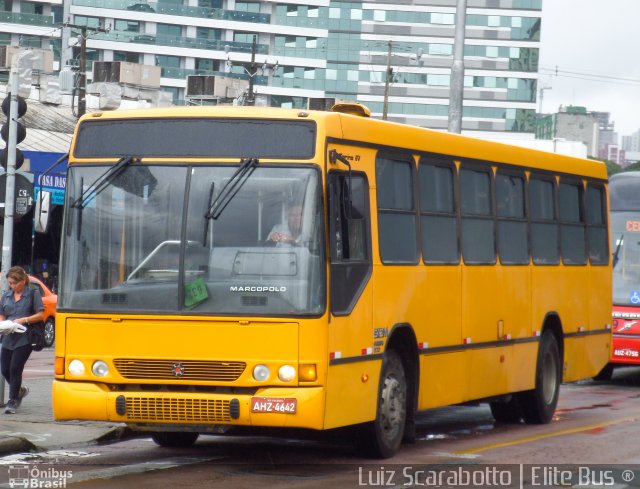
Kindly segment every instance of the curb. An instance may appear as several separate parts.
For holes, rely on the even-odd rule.
[[[140,433],[132,430],[126,426],[119,426],[112,429],[99,437],[95,441],[95,443],[100,444],[107,444],[127,440],[133,438],[139,437]]]
[[[37,450],[37,447],[25,438],[19,437],[5,436],[7,437],[0,437],[0,455],[7,455],[15,453],[25,452]]]

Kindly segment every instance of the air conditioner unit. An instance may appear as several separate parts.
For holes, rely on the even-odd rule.
[[[212,98],[216,96],[215,89],[216,77],[211,75],[187,75],[187,84],[186,97],[193,98]]]
[[[30,65],[32,69],[44,72],[53,72],[53,51],[48,49],[38,48],[26,48],[18,46],[12,46],[4,45],[0,47],[0,68],[10,68],[14,54],[29,51],[31,54]]]
[[[222,76],[204,75],[187,75],[187,97],[196,99],[219,98],[230,98],[230,92],[234,92],[238,90],[238,81],[244,82],[240,84],[247,85],[246,81]]]
[[[308,98],[308,109],[311,110],[329,111],[336,103],[336,99],[328,97],[329,98]]]
[[[156,86],[160,86],[160,76],[161,68],[156,66],[122,61],[94,61],[93,66],[93,83],[117,83],[133,85]]]

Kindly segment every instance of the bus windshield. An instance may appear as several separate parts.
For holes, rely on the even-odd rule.
[[[88,191],[105,172],[106,166],[74,166],[69,169],[66,198],[71,202],[81,199],[82,205],[67,207],[65,219],[63,265],[58,302],[58,310],[133,313],[169,312],[202,314],[280,316],[320,315],[325,307],[324,226],[320,172],[316,168],[260,164],[236,187],[232,178],[238,169],[237,163],[224,165],[129,165],[97,193]],[[225,203],[212,218],[210,210],[226,187],[235,189],[233,193],[226,192]]]
[[[613,281],[613,304],[618,305],[640,305],[640,215],[636,212],[611,212],[611,228],[612,244],[611,249],[614,256]]]

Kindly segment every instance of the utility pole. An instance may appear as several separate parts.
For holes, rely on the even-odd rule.
[[[391,65],[392,41],[388,39],[388,47],[387,64],[385,73],[386,73],[384,93],[383,102],[383,110],[382,119],[387,121],[388,109],[389,87],[393,73]]]
[[[254,80],[255,75],[257,74],[257,70],[255,62],[255,58],[257,46],[257,36],[253,35],[252,43],[251,60],[248,70],[246,70],[249,77],[249,84],[247,96],[244,101],[244,105],[251,106],[255,106]]]
[[[81,39],[79,75],[78,116],[79,118],[86,113],[86,47],[87,33],[86,26],[81,26]]]
[[[63,27],[80,29],[81,33],[80,55],[79,66],[78,89],[78,113],[77,117],[79,118],[86,113],[86,44],[88,35],[86,31],[90,30],[93,32],[107,32],[107,29],[99,27],[94,28],[83,25],[65,24]]]
[[[463,101],[464,89],[464,49],[466,18],[466,0],[457,0],[456,15],[456,22],[454,44],[454,55],[451,73],[450,92],[449,112],[448,131],[454,133],[460,133],[462,124]]]
[[[7,176],[5,194],[2,249],[2,259],[0,283],[1,281],[3,291],[8,290],[6,275],[12,264],[12,251],[15,197],[15,175],[16,167],[17,125],[19,78],[19,68],[18,63],[12,63],[10,74],[10,109],[8,117],[9,131],[7,143],[7,166],[6,170]]]

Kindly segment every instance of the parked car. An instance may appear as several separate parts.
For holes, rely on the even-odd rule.
[[[55,294],[39,279],[30,275],[29,278],[29,286],[38,290],[41,295],[44,308],[44,338],[45,346],[48,347],[52,346],[55,340],[55,317],[57,305],[57,294]]]

